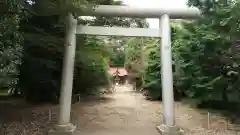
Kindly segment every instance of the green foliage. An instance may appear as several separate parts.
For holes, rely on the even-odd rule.
[[[146,93],[144,94],[155,96],[155,95],[159,96],[160,94],[159,88],[160,89],[161,88],[160,79],[158,76],[160,72],[160,65],[159,67],[160,58],[159,49],[155,49],[158,47],[158,40],[149,38],[140,38],[142,39],[136,38],[129,38],[127,44],[128,42],[128,45],[125,50],[126,55],[125,66],[129,70],[130,74],[130,78],[131,78],[137,83],[138,87],[143,87]],[[154,72],[158,70],[159,71],[158,73]]]
[[[125,59],[125,54],[123,50],[121,49],[123,48],[116,47],[118,48],[114,48],[112,54],[110,58],[110,66],[113,67],[124,67]]]
[[[27,101],[35,102],[40,101],[47,101],[51,100],[60,89],[61,70],[62,64],[63,46],[62,44],[63,40],[56,37],[52,36],[47,33],[29,33],[24,36],[25,40],[24,45],[24,52],[23,63],[20,68],[20,81],[18,86],[23,93]]]
[[[158,49],[159,47],[159,41],[155,39],[151,39],[153,40],[149,40],[145,43],[147,43],[146,47],[144,51],[146,51],[144,56],[145,58],[146,56],[145,61],[148,61],[144,64],[143,73],[143,87],[145,94],[148,98],[157,99],[159,99],[161,96],[161,75],[160,70],[161,72],[160,61],[160,49]]]
[[[22,33],[17,30],[19,30],[19,26],[22,16],[23,18],[23,14],[21,11],[22,7],[18,5],[17,4],[15,0],[7,0],[2,6],[6,8],[5,14],[4,14],[0,16],[0,89],[15,89],[16,84],[18,83],[18,78],[19,72],[18,67],[21,63],[22,52],[22,48],[21,44],[23,40]]]
[[[96,37],[87,37],[84,44],[78,47],[76,55],[76,61],[75,65],[76,65],[75,71],[74,82],[74,92],[77,93],[81,92],[83,94],[88,94],[93,92],[97,92],[96,90],[101,86],[107,86],[109,85],[108,66],[108,53],[107,48],[104,43],[103,40],[95,38]]]
[[[21,70],[19,87],[23,92],[27,100],[31,102],[37,102],[50,101],[54,100],[58,101],[61,79],[62,61],[64,49],[63,42],[64,44],[64,26],[60,25],[57,27],[51,25],[58,22],[58,16],[44,17],[32,16],[31,19],[28,19],[28,24],[22,22],[22,29],[25,33],[24,54],[23,63],[21,67]],[[96,92],[98,87],[108,85],[108,76],[107,72],[108,64],[108,53],[107,48],[104,43],[102,39],[91,37],[77,36],[77,44],[75,61],[74,84],[73,89],[74,93],[83,93],[87,94],[91,93]],[[47,20],[43,22],[39,20]]]
[[[24,33],[24,52],[23,63],[20,68],[20,80],[18,87],[24,95],[27,101],[32,102],[57,101],[60,94],[62,62],[64,47],[63,45],[64,41],[64,25],[59,21],[63,17],[59,15],[39,16],[35,14],[31,14],[31,16],[21,22],[21,29]],[[105,41],[106,38],[85,36],[77,36],[77,44],[75,62],[73,92],[73,96],[76,94],[94,94],[99,92],[97,88],[108,86],[110,81],[109,80],[108,68],[109,56],[110,53],[108,45]],[[115,26],[113,25],[129,26],[132,21],[124,18],[114,17],[116,18],[111,18],[95,19],[90,21],[80,20],[79,23],[94,25],[108,25]],[[106,0],[104,4],[121,4],[111,1],[113,0]],[[32,7],[32,8],[39,11],[36,6],[45,2],[41,1]],[[98,1],[99,3],[104,1]]]
[[[240,1],[207,1],[203,2],[200,0],[189,0],[189,5],[198,7],[202,12],[203,17],[194,21],[176,21],[171,24],[172,28],[172,41],[174,86],[175,98],[179,96],[186,96],[195,100],[199,103],[206,103],[206,101],[221,101],[226,102],[239,101],[240,97],[239,88],[239,55],[234,53],[231,48],[234,41],[239,38],[239,19]],[[160,48],[156,42],[152,42],[149,40],[144,40],[144,46],[147,46],[143,49],[145,62],[144,67],[136,72],[141,73],[143,85],[142,86],[145,90],[147,96],[153,99],[159,99],[161,96],[161,90],[160,55]],[[138,46],[132,41],[127,50],[133,50],[127,52],[128,63],[134,63],[135,59],[130,59],[138,56],[140,50],[135,48]],[[140,41],[135,39],[135,42]]]
[[[204,18],[193,22],[184,22],[182,28],[178,28],[176,32],[176,37],[173,43],[174,45],[174,58],[177,63],[178,61],[178,69],[176,70],[177,76],[176,80],[180,81],[177,87],[189,95],[188,96],[193,98],[198,99],[198,102],[213,100],[221,100],[225,101],[232,100],[239,100],[239,91],[237,81],[238,83],[239,79],[238,73],[239,69],[238,63],[239,59],[233,54],[231,50],[232,40],[236,40],[237,35],[239,27],[236,20],[237,14],[236,9],[238,4],[235,4],[231,2],[222,1],[210,3],[206,3],[202,4],[194,0],[189,2],[198,7],[203,11]]]
[[[2,90],[18,87],[28,101],[35,102],[58,100],[61,80],[62,61],[64,49],[63,45],[64,39],[64,26],[60,21],[67,10],[77,14],[81,13],[81,9],[85,9],[86,3],[94,5],[98,4],[102,4],[106,5],[111,4],[118,5],[123,3],[110,0],[97,1],[91,0],[87,2],[83,0],[77,1],[68,1],[70,5],[57,7],[60,1],[36,1],[35,5],[24,6],[24,10],[35,14],[27,14],[27,18],[23,18],[23,8],[20,4],[13,0],[9,0],[5,5],[6,13],[1,15],[0,20],[0,56],[0,85]],[[189,0],[189,6],[194,6],[199,8],[202,12],[203,17],[194,21],[176,21],[171,24],[172,28],[172,40],[174,87],[175,97],[186,95],[189,98],[195,99],[199,103],[205,103],[212,100],[226,102],[239,101],[240,97],[239,76],[239,55],[234,53],[231,49],[232,44],[239,36],[240,1],[223,0],[215,1]],[[130,78],[142,86],[146,96],[153,99],[161,99],[161,78],[160,51],[159,40],[150,38],[122,38],[110,37],[108,38],[84,36],[78,36],[75,63],[74,81],[73,94],[79,93],[83,94],[96,93],[98,88],[109,85],[108,65],[109,60],[113,67],[123,65],[128,69]],[[98,17],[90,21],[80,21],[83,23],[92,25],[113,26],[148,27],[146,20],[115,17]],[[54,15],[50,15],[42,12],[43,7],[47,13],[51,7]],[[106,40],[118,46],[109,50],[109,44]],[[119,49],[119,45],[123,45],[124,49]],[[49,4],[54,3],[52,8]],[[45,16],[36,16],[40,14]]]

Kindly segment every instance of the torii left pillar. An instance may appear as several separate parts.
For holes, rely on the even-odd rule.
[[[76,132],[76,126],[70,123],[71,104],[72,92],[73,77],[74,71],[75,50],[76,48],[76,35],[77,19],[75,19],[71,13],[68,13],[67,17],[66,18],[66,30],[65,45],[65,49],[63,65],[62,76],[61,88],[60,99],[60,112],[58,120],[58,122],[53,129],[49,131],[48,135],[74,135]]]

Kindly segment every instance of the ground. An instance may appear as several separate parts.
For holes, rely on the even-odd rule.
[[[145,135],[149,134],[154,135],[159,135],[156,129],[156,126],[162,123],[162,106],[161,102],[155,101],[148,101],[139,93],[132,91],[130,86],[124,85],[126,86],[116,86],[116,92],[112,94],[108,94],[101,98],[96,98],[89,100],[84,100],[72,106],[72,123],[76,124],[81,135],[130,135],[134,134]],[[31,106],[27,106],[19,101],[14,103],[12,102],[7,105],[1,107],[0,114],[0,121],[4,126],[0,127],[2,131],[1,135],[46,135],[48,130],[56,123],[58,111],[58,106],[51,105]],[[197,135],[204,135],[204,133],[208,135],[234,135],[234,130],[227,130],[226,119],[215,113],[210,113],[208,114],[206,110],[202,110],[194,109],[183,103],[177,102],[175,107],[176,119],[177,125],[184,130],[186,134]]]

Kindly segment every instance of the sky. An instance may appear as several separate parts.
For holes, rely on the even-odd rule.
[[[187,8],[187,0],[121,0],[123,3],[129,6],[135,7],[150,8],[171,8],[169,9],[174,8]],[[157,19],[147,19],[148,23],[150,24],[150,28],[159,28],[159,20]]]

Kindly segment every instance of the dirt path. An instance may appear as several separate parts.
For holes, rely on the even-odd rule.
[[[82,103],[79,104],[84,104],[83,106],[79,105],[75,112],[80,112],[80,116],[78,122],[77,121],[78,126],[78,130],[80,130],[81,135],[96,135],[131,135],[135,134],[144,135],[148,134],[155,135],[159,135],[156,129],[157,124],[159,124],[160,120],[155,112],[158,110],[159,106],[157,102],[148,102],[140,95],[142,94],[135,93],[125,86],[120,87],[116,87],[116,91],[114,94],[107,96],[105,100],[101,103],[98,102]]]
[[[115,93],[106,97],[102,102],[97,101],[89,102],[80,102],[74,110],[74,116],[78,116],[74,118],[75,123],[78,125],[78,129],[82,135],[122,135],[130,135],[134,134],[145,135],[149,134],[154,135],[159,135],[155,127],[162,122],[162,104],[159,102],[153,102],[145,100],[142,94],[133,92],[129,86],[118,86]],[[176,120],[176,124],[185,131],[186,134],[197,135],[214,135],[218,134],[220,135],[233,134],[235,133],[226,129],[226,122],[223,118],[216,116],[211,122],[211,127],[208,127],[208,119],[206,111],[202,111],[195,109],[193,109],[187,105],[180,103],[176,103],[175,106]]]
[[[94,100],[88,100],[77,103],[72,106],[72,122],[78,126],[79,135],[131,135],[135,134],[144,135],[159,135],[156,129],[157,125],[161,124],[162,120],[162,106],[161,102],[154,102],[145,100],[141,93],[133,92],[129,86],[117,86],[115,94],[110,94],[102,98]],[[7,135],[46,135],[49,130],[57,121],[57,116],[59,111],[58,106],[52,105],[30,106],[21,106],[18,104],[12,106],[3,104],[2,108],[6,108],[0,110],[0,134]],[[233,131],[227,130],[226,124],[226,120],[215,113],[211,113],[211,118],[208,124],[208,118],[207,111],[194,109],[185,104],[179,103],[175,103],[176,124],[185,131],[185,135],[238,135]]]

